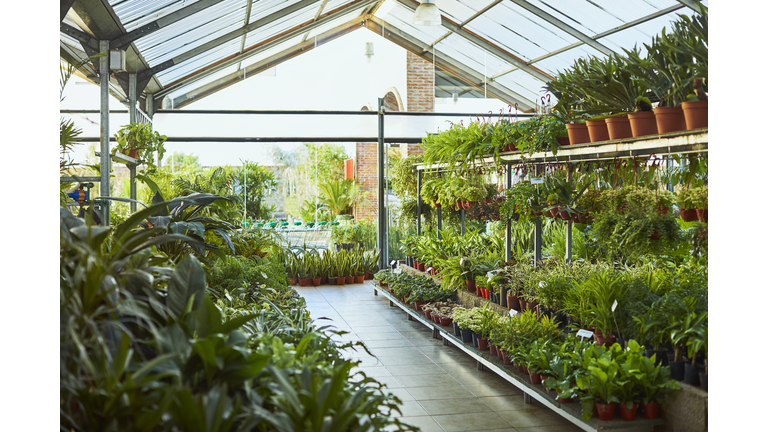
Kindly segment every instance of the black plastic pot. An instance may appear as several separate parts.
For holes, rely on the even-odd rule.
[[[671,378],[681,382],[685,376],[685,363],[681,361],[678,362],[674,361],[670,361],[669,364],[671,372]]]
[[[477,339],[478,339],[479,335],[473,331],[472,334],[472,342],[474,347],[479,347]]]
[[[644,355],[649,358],[656,354],[655,362],[655,366],[660,364],[663,366],[669,366],[669,360],[667,354],[667,350],[663,349],[657,350],[647,349],[644,351]]]
[[[704,373],[703,369],[699,372],[699,377],[701,386],[701,390],[708,391],[708,374]]]
[[[458,325],[454,322],[451,324],[453,325],[454,335],[458,337],[462,337],[461,330]]]
[[[472,330],[466,329],[460,329],[461,338],[464,343],[473,343],[473,334]]]
[[[684,382],[690,385],[696,386],[700,385],[699,375],[700,369],[697,364],[685,363]]]

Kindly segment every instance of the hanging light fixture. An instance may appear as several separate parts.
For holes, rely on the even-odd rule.
[[[415,9],[414,20],[414,24],[419,25],[432,26],[441,25],[441,16],[439,8],[435,5],[435,0],[425,0]]]

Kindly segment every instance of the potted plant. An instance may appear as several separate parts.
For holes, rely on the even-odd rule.
[[[114,136],[118,144],[112,150],[112,154],[120,152],[136,159],[146,165],[146,169],[147,173],[152,173],[158,169],[155,163],[155,154],[157,154],[158,160],[162,160],[163,155],[165,152],[164,143],[168,137],[152,130],[152,124],[136,123],[130,123],[127,125],[122,126]]]
[[[696,208],[696,212],[698,220],[706,223],[708,220],[708,187],[704,185],[704,187],[693,189],[692,205]]]
[[[698,219],[695,204],[696,195],[695,189],[682,189],[677,194],[677,201],[680,208],[680,216],[683,221],[688,222],[694,221]]]

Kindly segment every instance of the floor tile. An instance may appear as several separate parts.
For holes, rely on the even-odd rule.
[[[370,348],[382,348],[405,347],[412,347],[414,346],[411,342],[404,338],[394,339],[377,340],[367,341],[363,343]]]
[[[387,366],[387,368],[390,372],[396,376],[403,375],[412,375],[435,374],[444,373],[445,371],[441,368],[433,363],[428,364],[408,365],[403,365]]]
[[[520,395],[495,396],[489,397],[479,397],[479,399],[491,409],[496,412],[526,409],[530,409],[531,404],[525,404],[522,392],[520,392]]]
[[[402,401],[414,401],[415,399],[413,395],[405,388],[389,388],[382,391],[386,394],[391,394],[397,397]]]
[[[393,413],[393,417],[404,417],[427,416],[428,414],[427,412],[418,401],[408,401],[404,402],[400,405],[400,410],[402,414]]]
[[[445,399],[433,400],[423,400],[419,401],[422,407],[431,415],[444,415],[470,413],[487,413],[492,412],[487,405],[481,402],[476,398],[470,398]]]
[[[418,427],[423,432],[444,432],[442,428],[438,425],[432,417],[426,416],[417,416],[413,417],[402,417],[398,419],[403,423]]]
[[[522,396],[523,392],[519,389],[511,385],[507,386],[499,385],[490,385],[486,383],[482,384],[468,384],[464,383],[462,384],[477,397],[488,397],[511,396]],[[461,382],[462,381],[457,378],[457,381]]]
[[[560,425],[541,426],[521,427],[515,429],[519,432],[581,432],[582,429],[572,424],[558,424]]]
[[[566,424],[571,424],[570,421],[544,407],[530,409],[502,411],[497,413],[511,425],[516,428],[535,426],[552,426]]]
[[[366,376],[373,377],[390,376],[394,376],[386,367],[382,366],[357,366],[352,369],[351,373],[353,374],[357,372],[362,372],[366,374]]]
[[[394,366],[417,365],[435,365],[430,359],[423,355],[419,354],[403,356],[383,356],[381,355],[377,356],[380,362],[385,366]],[[442,369],[439,373],[445,373]]]
[[[444,373],[440,374],[407,375],[398,376],[399,381],[406,387],[433,387],[451,385],[458,385],[460,384],[447,374]]]
[[[423,355],[421,351],[417,348],[413,346],[408,347],[392,347],[370,348],[371,352],[378,356],[385,356],[389,357],[398,356],[416,356]]]
[[[406,387],[409,393],[417,400],[427,400],[450,399],[454,399],[458,398],[463,399],[471,399],[475,397],[470,392],[460,385],[454,384],[449,384],[430,387]]]
[[[497,414],[492,412],[486,412],[484,413],[473,413],[446,415],[441,415],[433,416],[433,419],[447,432],[457,432],[481,430],[509,429],[511,425]]]
[[[402,339],[402,336],[396,331],[391,332],[379,333],[371,333],[365,332],[361,335],[358,335],[359,338],[364,341],[389,340],[395,340]]]

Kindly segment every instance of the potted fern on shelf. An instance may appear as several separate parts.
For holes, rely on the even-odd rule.
[[[152,173],[156,171],[157,167],[155,163],[155,153],[160,161],[165,153],[164,143],[168,137],[152,130],[152,124],[134,123],[130,123],[127,125],[122,126],[114,136],[118,144],[112,150],[113,155],[118,152],[125,154],[137,160],[141,163],[145,164],[147,173]]]

